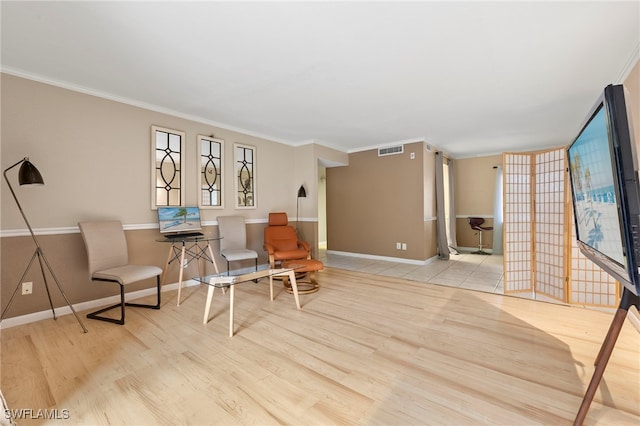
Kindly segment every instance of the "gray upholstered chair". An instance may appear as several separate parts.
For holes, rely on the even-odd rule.
[[[84,241],[88,257],[89,274],[92,281],[97,281],[117,283],[120,287],[120,303],[87,314],[88,318],[116,323],[121,325],[125,323],[125,306],[129,306],[159,309],[161,300],[161,287],[160,276],[163,270],[157,266],[137,265],[129,264],[127,243],[123,227],[120,221],[90,221],[78,223]],[[157,304],[153,305],[130,303],[125,303],[125,285],[156,277],[157,289]],[[121,311],[120,319],[116,319],[98,315],[102,313],[119,307]]]
[[[225,258],[227,262],[227,275],[229,272],[230,262],[253,259],[255,264],[255,270],[257,270],[258,255],[256,251],[247,248],[246,227],[244,217],[240,216],[217,216],[220,239],[220,255]]]

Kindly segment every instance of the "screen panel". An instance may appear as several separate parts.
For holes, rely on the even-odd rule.
[[[566,165],[567,155],[566,150],[553,150],[548,152],[526,153],[507,153],[503,154],[504,180],[504,227],[505,231],[504,276],[504,294],[543,295],[560,301],[584,305],[608,307],[615,306],[619,299],[618,289],[614,280],[597,265],[586,258],[577,248],[570,199],[571,189],[567,181]]]
[[[606,307],[613,307],[617,306],[619,298],[619,286],[617,281],[609,274],[585,256],[578,247],[575,230],[575,226],[571,219],[571,250],[569,298],[568,302],[572,304],[586,305]]]
[[[564,148],[550,151],[537,153],[535,157],[535,219],[534,223],[535,255],[535,286],[536,292],[564,302],[566,298],[565,291],[565,245],[564,236],[566,203],[565,192],[565,172],[566,168]]]
[[[509,154],[503,154],[504,186],[504,222],[503,226],[504,242],[504,293],[511,293],[529,291],[533,291],[532,256],[532,216],[531,159],[529,154]]]

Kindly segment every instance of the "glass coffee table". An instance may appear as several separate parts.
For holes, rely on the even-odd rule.
[[[301,309],[297,284],[295,274],[295,270],[304,266],[292,264],[285,268],[271,268],[270,265],[263,265],[259,266],[257,271],[237,275],[215,274],[194,278],[196,281],[209,286],[207,296],[203,320],[203,324],[207,324],[209,317],[212,300],[216,288],[222,289],[223,294],[228,288],[230,293],[229,312],[230,310],[229,333],[229,337],[232,337],[234,332],[234,305],[235,289],[236,285],[252,281],[256,282],[262,278],[268,277],[270,286],[270,300],[273,301],[273,277],[287,277],[291,284],[297,309]]]

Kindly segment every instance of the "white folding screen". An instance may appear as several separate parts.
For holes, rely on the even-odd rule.
[[[567,192],[566,150],[561,149],[531,153],[503,153],[504,183],[504,292],[513,294],[530,292],[534,295],[543,295],[564,302],[596,306],[615,307],[618,300],[618,285],[601,269],[583,256],[578,249],[573,230],[572,208]]]
[[[571,239],[571,254],[570,271],[571,285],[569,289],[569,303],[574,304],[609,307],[613,307],[617,306],[619,298],[619,285],[617,281],[581,253],[578,247],[575,232],[575,228],[572,217],[570,221]]]
[[[505,293],[533,291],[532,262],[532,192],[531,169],[531,154],[503,154],[503,187],[504,213],[503,217],[504,251],[504,289]]]
[[[565,176],[566,172],[565,155],[565,149],[542,152],[535,154],[535,207],[534,233],[535,285],[536,293],[540,293],[561,301],[566,301],[565,288],[565,241],[564,237],[565,221]]]

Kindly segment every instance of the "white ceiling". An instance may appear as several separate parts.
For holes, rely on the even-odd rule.
[[[361,2],[2,2],[2,71],[198,120],[293,145],[314,142],[350,152],[398,142],[424,140],[455,157],[562,146],[570,142],[604,86],[622,81],[640,56],[640,1],[570,2]]]

